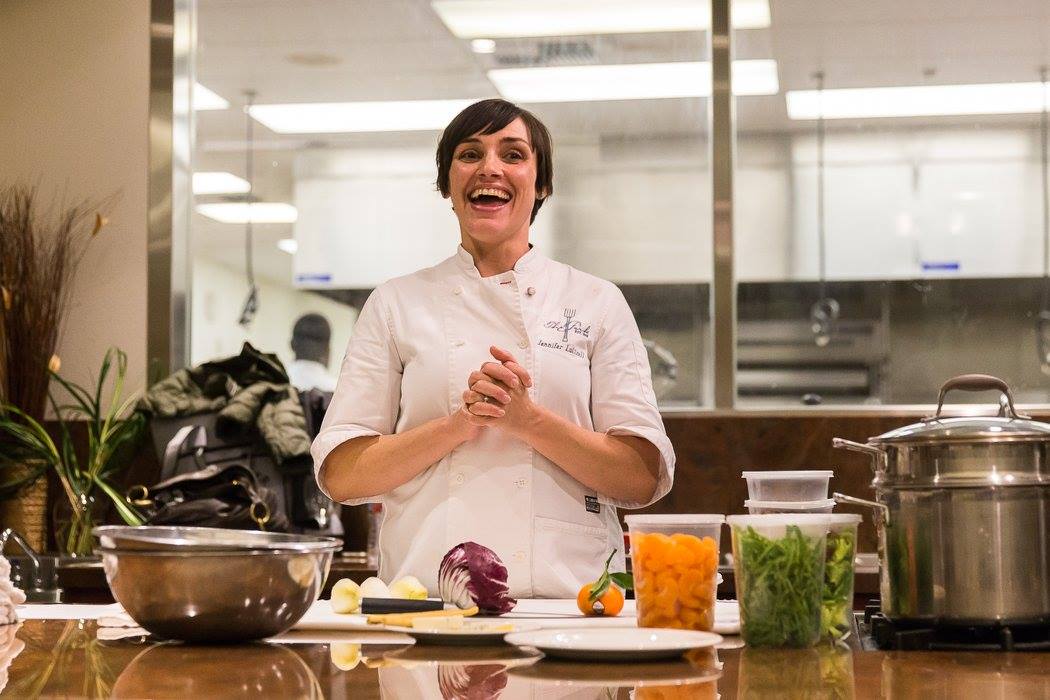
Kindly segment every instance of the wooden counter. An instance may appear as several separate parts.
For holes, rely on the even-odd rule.
[[[141,637],[102,642],[94,622],[30,620],[16,630],[0,628],[0,647],[7,655],[24,645],[8,667],[9,680],[0,697],[227,698],[381,698],[403,700],[418,698],[636,698],[914,698],[924,700],[967,698],[1050,698],[1050,655],[1033,653],[884,652],[825,647],[805,650],[722,649],[692,654],[692,661],[623,664],[592,664],[540,661],[510,647],[479,648],[362,646],[337,641],[338,634],[300,633],[297,641],[217,647],[201,647],[143,642]],[[351,657],[359,651],[363,659],[350,670],[341,670],[332,660]]]

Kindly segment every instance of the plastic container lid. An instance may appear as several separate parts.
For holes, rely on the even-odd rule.
[[[754,508],[781,509],[787,511],[798,511],[803,512],[823,508],[832,507],[836,504],[835,500],[830,498],[812,501],[765,501],[749,499],[744,502],[745,507]]]
[[[657,526],[690,525],[708,525],[721,524],[726,521],[726,516],[719,514],[634,514],[624,516],[629,527],[650,525]]]
[[[742,472],[742,478],[759,480],[766,479],[795,479],[821,477],[832,477],[834,473],[833,470],[799,470],[791,471],[771,470],[769,471],[746,471]]]

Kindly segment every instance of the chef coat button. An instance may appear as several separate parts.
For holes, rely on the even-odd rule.
[[[522,349],[527,349],[529,345],[528,341],[524,339],[520,341],[519,340],[518,347]]]
[[[461,347],[465,345],[465,341],[461,340],[457,340],[453,341],[453,346],[456,347]]]
[[[455,484],[463,484],[465,480],[465,476],[461,473],[454,474],[453,480]]]
[[[452,291],[454,295],[460,295],[462,291],[460,287],[454,287]]]
[[[530,286],[526,290],[526,295],[529,296],[533,296],[536,292],[535,288]]]
[[[513,554],[514,560],[521,562],[526,560],[527,556],[526,552],[519,550]]]
[[[527,479],[521,478],[523,479],[518,479],[515,483],[519,489],[525,489],[528,487],[528,483]]]

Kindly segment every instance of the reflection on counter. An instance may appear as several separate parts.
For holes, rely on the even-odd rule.
[[[853,653],[849,647],[825,645],[813,648],[795,650],[764,648],[746,648],[742,650],[739,663],[738,692],[741,699],[757,700],[774,697],[789,700],[806,700],[823,699],[846,700],[854,697]]]
[[[809,649],[728,648],[739,641],[731,637],[717,649],[697,650],[676,661],[593,663],[546,660],[532,650],[507,646],[465,647],[360,643],[384,634],[312,633],[252,644],[208,646],[155,642],[141,634],[112,640],[100,639],[95,621],[30,620],[5,629],[10,680],[0,697],[208,698],[337,698],[403,700],[469,698],[473,700],[551,698],[618,700],[761,698],[849,699],[875,697],[929,700],[1032,698],[1050,698],[1050,664],[1045,653],[882,652],[826,646]]]
[[[509,647],[459,649],[415,646],[385,653],[379,665],[379,683],[383,698],[440,698],[447,700],[474,698],[498,698],[505,700],[533,697],[587,699],[620,697],[618,691],[636,689],[635,698],[718,698],[717,683],[720,665],[714,649],[704,649],[689,653],[680,661],[638,664],[602,663],[585,663],[545,660],[537,653]]]
[[[1011,698],[1050,698],[1050,659],[1044,655],[1028,655],[1004,654],[995,656],[995,661],[989,663],[987,654],[958,653],[947,659],[942,657],[933,659],[928,654],[897,652],[886,657],[882,663],[883,696],[901,700],[951,700],[968,699],[995,700]]]

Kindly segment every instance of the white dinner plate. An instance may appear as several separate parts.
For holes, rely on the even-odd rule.
[[[452,646],[467,646],[501,644],[505,644],[504,637],[509,634],[523,629],[522,625],[514,624],[512,631],[502,630],[485,630],[473,629],[451,630],[430,630],[423,628],[407,627],[386,625],[381,628],[387,631],[401,633],[411,636],[420,644],[428,644]],[[511,624],[506,621],[499,621],[493,620],[491,627],[495,628]]]
[[[676,657],[691,649],[713,646],[722,642],[724,638],[714,633],[687,630],[625,627],[608,629],[551,629],[508,633],[505,638],[508,643],[520,646],[534,647],[550,657],[607,661],[621,661],[669,658]]]

